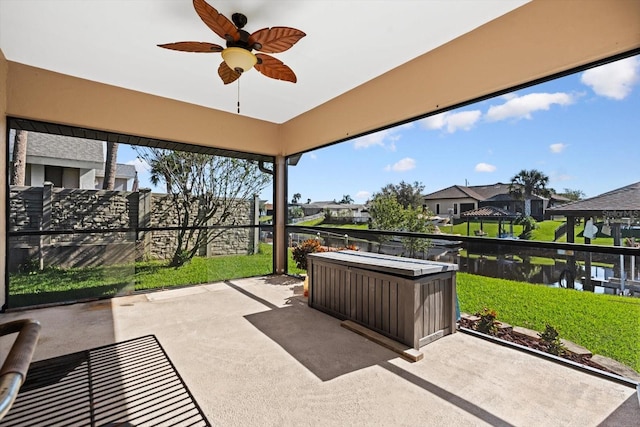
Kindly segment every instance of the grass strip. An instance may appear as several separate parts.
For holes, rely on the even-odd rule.
[[[640,372],[640,299],[627,297],[597,294],[568,289],[556,288],[501,279],[491,278],[463,273],[457,273],[457,288],[461,311],[474,314],[485,308],[494,309],[498,314],[498,320],[538,331],[543,331],[547,323],[557,329],[562,337],[585,347],[594,353],[613,358]]]

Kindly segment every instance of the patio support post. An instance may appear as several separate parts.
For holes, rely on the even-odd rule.
[[[591,280],[591,264],[592,252],[585,252],[585,275],[583,283],[583,290],[592,292],[594,291],[594,287]],[[585,226],[590,219],[595,223],[595,218],[589,217],[584,217],[584,222]],[[584,244],[591,244],[591,238],[584,237]]]
[[[273,236],[274,274],[282,274],[286,273],[287,259],[286,229],[285,231],[287,212],[286,181],[286,159],[282,156],[276,156],[274,166],[274,229]]]
[[[574,278],[577,273],[576,262],[576,257],[572,250],[572,254],[567,257],[567,268],[573,273],[567,280],[567,289],[574,289],[575,287]],[[567,222],[566,239],[567,243],[575,243],[575,216],[567,216],[566,220]]]

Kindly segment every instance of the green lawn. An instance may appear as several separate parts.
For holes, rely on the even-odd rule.
[[[457,273],[457,288],[461,311],[469,313],[476,313],[485,307],[494,310],[498,313],[498,320],[542,332],[547,322],[560,332],[560,336],[587,348],[594,353],[613,358],[640,372],[640,299],[636,298],[596,294],[578,291],[479,276],[465,273]]]
[[[294,224],[297,226],[303,226],[308,227],[317,226],[321,225],[324,221],[324,218],[317,218],[317,219],[306,221],[301,222]]]
[[[334,228],[346,229],[363,230],[368,230],[368,224],[364,223],[365,224],[323,224],[319,225],[323,227]]]
[[[531,240],[538,241],[546,241],[550,242],[554,241],[554,232],[564,221],[551,220],[543,221],[537,223],[537,228],[533,231]],[[467,235],[467,222],[453,225],[453,231],[451,225],[441,226],[440,229],[443,233],[452,234]],[[494,238],[498,237],[498,223],[483,222],[483,231],[490,237]],[[611,246],[613,245],[613,237],[608,237],[600,235],[596,238],[591,240],[592,244]],[[575,227],[575,233],[576,243],[582,243],[583,239],[582,234],[584,230],[584,223]],[[469,235],[474,236],[476,230],[480,230],[480,221],[469,221]],[[513,234],[517,236],[522,233],[522,226],[518,225],[513,225]],[[509,224],[503,224],[503,228],[506,232],[510,232]],[[560,242],[566,242],[566,234],[557,240]]]
[[[215,282],[230,279],[272,274],[272,245],[260,244],[259,253],[254,255],[235,255],[206,258],[196,257],[187,264],[179,268],[167,267],[164,261],[150,261],[121,266],[56,269],[48,269],[42,272],[10,274],[9,304],[11,308],[42,304],[79,300],[87,298],[106,297],[135,290],[160,289],[171,287]],[[290,274],[299,274],[305,272],[297,268],[290,254],[288,266]]]
[[[538,228],[533,231],[531,240],[553,242],[555,229],[562,225],[564,221],[553,220],[542,221],[537,223]],[[449,225],[440,226],[440,231],[447,234],[454,234],[475,236],[475,231],[480,229],[480,221],[469,221],[469,234],[467,234],[467,223],[465,222],[453,226]],[[364,230],[368,230],[368,224],[346,224],[342,225],[330,224],[324,224],[322,218],[314,220],[295,224],[301,226],[314,226],[338,228]],[[498,238],[498,224],[491,222],[484,222],[482,227],[484,232],[487,233],[487,237]],[[613,237],[608,237],[601,235],[591,241],[592,244],[613,246]],[[576,227],[575,231],[576,243],[582,243],[582,233],[584,229],[584,223]],[[522,233],[522,226],[518,225],[513,225],[513,235],[517,236]],[[510,229],[509,224],[503,224],[503,230],[509,233]],[[563,235],[557,242],[566,242],[566,235]]]

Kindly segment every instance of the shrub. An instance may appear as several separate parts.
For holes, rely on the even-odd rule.
[[[485,307],[482,311],[476,313],[476,316],[480,317],[480,319],[476,325],[476,330],[483,333],[488,334],[494,334],[497,330],[497,326],[496,322],[497,314],[495,310],[491,310]]]
[[[320,252],[324,252],[325,250],[320,244],[318,240],[313,239],[309,239],[304,241],[293,249],[292,256],[298,268],[305,270],[307,269],[307,254],[311,253]]]
[[[547,351],[552,354],[557,355],[562,355],[566,350],[561,341],[559,337],[559,333],[552,325],[546,324],[544,332],[538,334],[543,342],[548,346]]]
[[[524,216],[526,217],[521,217],[516,220],[514,224],[521,225],[523,228],[522,232],[519,236],[520,239],[527,240],[531,240],[533,234],[533,230],[535,230],[539,227],[536,221],[533,217],[529,216]]]

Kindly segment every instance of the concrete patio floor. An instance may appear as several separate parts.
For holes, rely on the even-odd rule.
[[[640,409],[636,389],[462,333],[447,336],[422,348],[424,359],[414,363],[340,326],[340,321],[308,307],[302,297],[302,283],[293,277],[274,276],[236,280],[220,283],[116,298],[102,301],[2,314],[0,322],[33,317],[43,324],[34,360],[40,360],[150,334],[157,337],[211,423],[223,426],[313,425],[330,426],[361,425],[441,425],[450,426],[492,425],[537,426],[557,425],[592,426],[638,426],[640,418]],[[0,338],[2,361],[14,336]]]

